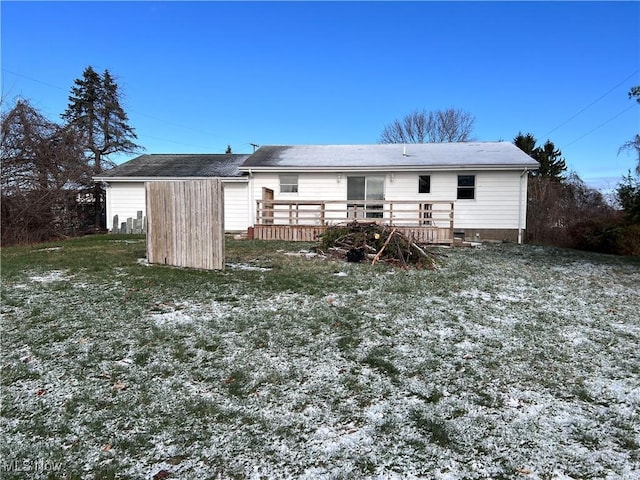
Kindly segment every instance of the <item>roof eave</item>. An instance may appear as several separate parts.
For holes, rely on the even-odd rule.
[[[248,182],[248,177],[243,175],[244,176],[236,176],[232,177],[222,176],[185,176],[153,177],[149,176],[143,177],[120,177],[98,176],[92,177],[93,180],[97,182],[105,182],[109,183],[112,182],[137,183],[151,181],[173,181],[196,180],[206,180],[219,179],[225,182],[233,182],[244,183]]]
[[[511,170],[515,171],[528,170],[534,170],[539,168],[538,164],[494,164],[490,165],[472,164],[460,164],[458,165],[421,165],[403,166],[399,165],[377,166],[333,166],[329,167],[311,166],[252,166],[240,167],[241,171],[253,173],[268,172],[296,172],[323,173],[366,172],[433,171],[481,170],[490,171],[506,171]]]

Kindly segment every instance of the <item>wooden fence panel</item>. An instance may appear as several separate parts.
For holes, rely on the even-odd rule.
[[[202,269],[224,269],[224,207],[223,186],[219,178],[210,180],[199,180],[160,182],[146,182],[147,232],[147,256],[149,263],[163,264]]]

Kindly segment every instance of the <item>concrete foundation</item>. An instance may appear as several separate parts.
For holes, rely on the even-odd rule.
[[[504,242],[502,241],[517,243],[518,239],[518,229],[454,229],[454,238],[460,238],[464,241],[470,242],[495,241]]]

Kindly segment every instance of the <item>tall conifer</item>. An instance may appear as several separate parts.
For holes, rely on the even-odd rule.
[[[120,103],[121,97],[118,87],[111,74],[106,69],[101,76],[90,66],[84,70],[82,78],[76,79],[72,88],[68,106],[62,116],[70,128],[74,129],[80,137],[86,160],[94,175],[102,173],[111,163],[109,155],[120,153],[132,153],[142,148],[134,142],[137,138],[134,130],[128,123],[128,118]],[[103,192],[100,185],[95,185],[96,226],[104,227],[104,219],[102,218]]]

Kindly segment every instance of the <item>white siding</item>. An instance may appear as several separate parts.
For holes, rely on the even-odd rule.
[[[253,188],[254,199],[258,200],[262,198],[262,187],[274,190],[274,200],[339,200],[346,199],[346,176],[342,173],[339,181],[337,173],[302,173],[298,174],[298,193],[281,193],[278,173],[254,173]]]
[[[455,228],[468,229],[517,229],[519,220],[524,227],[524,205],[521,210],[520,201],[526,201],[526,180],[523,184],[524,189],[521,193],[521,172],[517,171],[435,171],[381,173],[377,172],[340,173],[299,173],[299,187],[297,193],[280,193],[278,173],[255,173],[251,185],[253,196],[250,215],[253,223],[255,216],[255,200],[262,199],[262,187],[273,189],[275,200],[341,200],[346,199],[347,186],[346,177],[350,175],[385,175],[385,200],[413,200],[422,202],[437,201],[455,202],[455,213],[454,222]],[[458,174],[475,175],[475,198],[471,200],[456,200]],[[431,175],[431,188],[428,194],[418,193],[418,175]]]
[[[128,183],[120,182],[118,183],[110,183],[106,193],[106,201],[107,205],[106,218],[108,230],[111,230],[113,226],[113,216],[117,214],[119,223],[126,222],[127,218],[136,218],[137,211],[143,211],[143,215],[146,215],[145,192],[144,182]]]
[[[387,200],[402,199],[412,199],[454,201],[455,205],[454,228],[469,229],[517,229],[519,220],[524,221],[524,216],[519,214],[521,197],[526,202],[526,191],[520,192],[520,179],[522,172],[514,171],[461,171],[459,172],[423,172],[394,174],[393,182],[389,182],[390,187],[387,191]],[[457,200],[457,179],[459,174],[466,175],[475,175],[475,198],[471,200]],[[431,194],[418,194],[418,177],[422,174],[431,174]]]
[[[520,184],[520,172],[481,172],[476,174],[476,183],[475,200],[457,200],[455,208],[455,228],[498,229],[517,229],[519,220]]]
[[[345,175],[333,173],[298,173],[298,192],[294,193],[280,192],[279,173],[255,173],[251,183],[252,195],[250,216],[252,224],[255,223],[257,202],[262,198],[262,188],[272,189],[274,193],[274,200],[291,201],[316,200],[346,200],[347,184]],[[318,224],[320,220],[320,208],[306,207],[307,209],[302,215],[310,218],[299,220],[299,224]],[[289,217],[290,213],[286,208],[276,208],[272,215],[277,219],[285,219]],[[341,209],[336,204],[328,208]],[[313,212],[309,210],[318,210]]]
[[[224,219],[226,231],[246,231],[249,226],[249,212],[248,189],[247,183],[224,183]]]
[[[435,172],[423,171],[383,173],[376,172],[340,173],[298,173],[298,193],[281,193],[278,173],[255,173],[250,183],[225,182],[225,231],[242,231],[255,222],[256,200],[262,199],[262,187],[273,189],[275,200],[347,200],[347,175],[385,175],[385,200],[413,200],[425,203],[432,201],[455,202],[455,228],[466,229],[517,229],[519,220],[524,224],[525,211],[520,201],[526,201],[526,179],[521,183],[522,172],[514,171],[459,171]],[[111,182],[107,192],[107,226],[112,227],[113,216],[117,214],[121,223],[129,217],[136,218],[137,210],[145,211],[144,183]],[[458,174],[472,174],[476,176],[475,198],[471,200],[456,200]],[[418,175],[431,175],[431,191],[427,194],[418,193]]]
[[[137,212],[141,210],[146,217],[145,187],[143,182],[110,182],[107,191],[107,225],[110,231],[113,226],[113,215],[118,215],[120,223],[125,222],[128,217],[136,218]],[[247,182],[223,182],[224,186],[225,210],[225,231],[237,231],[246,230],[249,225],[248,196]]]

